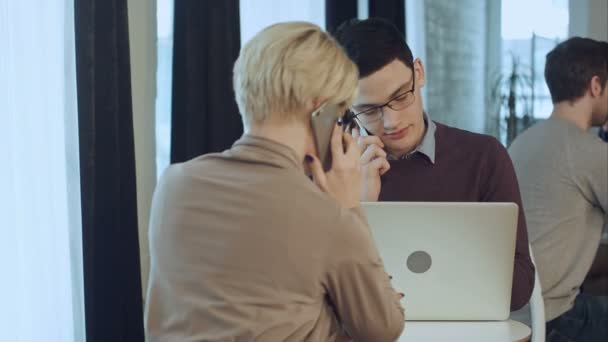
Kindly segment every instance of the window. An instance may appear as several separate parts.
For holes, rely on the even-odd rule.
[[[85,340],[79,165],[75,64],[73,0],[46,1],[42,0],[0,0],[0,110],[0,150],[3,156],[0,171],[0,298],[0,341],[18,341],[79,342]]]
[[[157,94],[155,108],[156,106],[156,158],[157,178],[160,178],[164,170],[170,163],[171,131],[171,109],[172,87],[173,34],[173,0],[157,0],[157,52],[158,56],[157,61]]]
[[[323,28],[325,27],[325,0],[294,1],[274,0],[240,0],[240,7],[241,29],[241,43],[242,45],[252,38],[257,32],[270,25],[278,22],[289,21],[306,21],[311,22]]]
[[[551,114],[552,106],[550,95],[544,79],[544,73],[545,55],[561,41],[567,38],[569,22],[568,13],[568,0],[502,0],[502,26],[501,31],[503,43],[502,60],[503,75],[512,73],[514,63],[518,63],[518,73],[530,80],[521,91],[522,97],[520,101],[521,105],[517,115],[529,114],[533,119],[545,119]],[[542,17],[538,16],[542,13]]]

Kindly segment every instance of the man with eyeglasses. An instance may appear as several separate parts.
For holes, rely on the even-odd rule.
[[[450,127],[434,121],[422,110],[421,89],[425,84],[425,72],[421,60],[413,58],[412,53],[401,33],[388,21],[378,18],[364,20],[351,20],[344,23],[338,28],[334,36],[359,68],[359,93],[349,115],[362,128],[352,130],[363,149],[361,159],[364,179],[361,201],[514,202],[521,208],[521,196],[512,163],[506,150],[495,138]],[[534,267],[530,259],[526,224],[523,210],[519,211],[511,306],[511,310],[521,309],[529,300],[534,284]]]

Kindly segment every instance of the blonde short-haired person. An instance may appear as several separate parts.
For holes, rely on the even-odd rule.
[[[260,32],[244,46],[234,67],[234,90],[245,128],[244,136],[223,153],[205,155],[170,167],[161,178],[154,196],[150,226],[151,271],[145,311],[145,325],[148,341],[332,341],[352,338],[356,341],[389,341],[398,339],[404,324],[404,313],[399,300],[402,296],[392,288],[359,206],[360,189],[359,148],[352,138],[336,123],[332,137],[333,167],[324,174],[317,155],[310,119],[313,112],[324,103],[339,104],[346,109],[355,97],[358,74],[356,67],[332,38],[315,25],[295,22],[273,25]],[[314,182],[307,177],[305,170],[311,170]]]

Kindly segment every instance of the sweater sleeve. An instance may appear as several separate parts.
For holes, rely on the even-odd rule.
[[[401,306],[399,296],[391,284],[367,226],[362,220],[360,209],[349,211],[344,211],[342,216],[334,226],[329,237],[333,248],[328,259],[328,265],[325,285],[329,298],[344,329],[354,341],[396,341],[404,328],[404,311]]]
[[[516,246],[514,262],[514,269],[511,302],[511,310],[514,311],[523,307],[530,299],[534,285],[534,267],[529,254],[529,246],[526,222],[518,183],[512,162],[506,150],[496,139],[492,138],[492,142],[488,146],[485,164],[482,175],[484,182],[482,188],[481,200],[485,202],[508,202],[517,203],[519,210],[516,238]]]

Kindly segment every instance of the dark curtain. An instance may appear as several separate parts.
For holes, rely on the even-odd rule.
[[[127,0],[106,0],[102,1],[74,0],[79,136],[84,269],[84,283],[86,334],[86,342],[144,342],[142,296],[140,273],[133,132],[130,75]]]
[[[369,0],[369,17],[381,17],[387,19],[393,23],[401,32],[404,36],[404,38],[406,34],[405,29],[405,0]]]
[[[240,21],[238,0],[207,1],[195,0],[176,0],[174,10],[174,38],[172,102],[171,163],[181,162],[205,153],[221,151],[229,147],[241,136],[243,131],[240,117],[234,97],[232,82],[232,69],[240,49]]]
[[[357,18],[358,14],[357,0],[326,0],[325,2],[326,22],[326,32],[334,33],[338,26],[345,21],[353,18]]]

